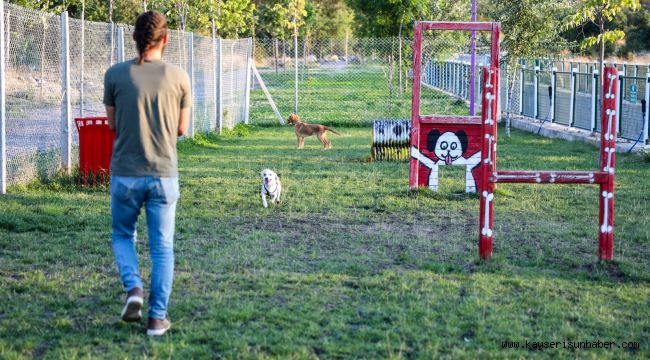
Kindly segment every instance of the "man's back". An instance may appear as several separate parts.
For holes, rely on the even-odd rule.
[[[173,177],[178,175],[177,166],[176,143],[180,110],[191,106],[191,89],[188,74],[179,67],[159,60],[147,61],[139,65],[133,60],[114,65],[105,74],[104,105],[116,107],[115,126],[116,136],[111,164],[111,174],[118,176],[150,176]]]

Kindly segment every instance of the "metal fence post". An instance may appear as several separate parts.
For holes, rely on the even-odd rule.
[[[520,115],[524,114],[523,100],[524,88],[524,78],[526,65],[525,64],[521,64],[520,76],[519,83],[520,81],[519,92],[519,98],[518,102],[519,102]]]
[[[499,69],[499,77],[504,77],[505,77],[505,82],[500,78],[499,81],[499,88],[496,90],[500,97],[497,103],[497,108],[498,120],[502,119],[502,112],[504,108],[508,111],[509,96],[508,89],[508,82],[509,84],[508,77],[509,79],[507,64],[504,63],[502,68]],[[505,87],[505,92],[500,91]]]
[[[592,100],[591,109],[591,123],[590,125],[591,131],[595,131],[596,127],[596,121],[597,103],[597,98],[599,94],[598,90],[599,70],[594,67],[592,73],[591,99]]]
[[[533,97],[534,95],[533,104],[533,108],[534,119],[538,119],[539,115],[538,102],[538,76],[540,71],[540,67],[536,65],[534,68],[534,84]]]
[[[646,109],[645,118],[643,122],[643,140],[644,144],[648,144],[648,127],[650,127],[650,111],[647,110],[648,105],[650,105],[650,71],[645,74],[646,78],[645,87],[645,99]],[[3,96],[3,102],[4,100],[4,95]],[[4,87],[3,90],[3,94],[4,92]],[[648,70],[650,70],[650,66],[649,68]]]
[[[124,62],[125,60],[124,38],[124,27],[122,26],[118,26],[117,33],[117,62]]]
[[[252,56],[251,51],[247,51],[246,79],[245,90],[244,116],[244,123],[249,125],[250,109],[250,97],[252,77],[251,78]],[[248,50],[252,49],[252,39],[248,39]]]
[[[557,78],[557,67],[553,67],[552,69],[551,88],[551,110],[550,121],[551,123],[555,122],[556,118],[556,94],[557,84],[556,86]]]
[[[111,45],[110,54],[110,61],[109,66],[110,66],[114,65],[115,53],[115,25],[111,20],[110,25],[110,47]]]
[[[220,36],[217,36],[216,41],[216,60],[215,79],[217,87],[216,90],[216,111],[217,119],[218,133],[221,134],[223,125],[223,103],[222,90],[223,86],[222,77],[222,40]]]
[[[82,10],[80,42],[81,42],[80,55],[80,89],[79,87],[80,93],[80,112],[79,110],[80,117],[84,117],[84,82],[85,70],[84,66],[85,60],[85,10]]]
[[[298,47],[297,26],[294,31],[294,71],[295,75],[294,80],[294,112],[298,115],[298,81],[299,77],[298,62]],[[347,33],[346,31],[345,54],[345,60],[346,66],[348,62],[347,45]],[[294,17],[294,26],[295,24],[295,15]]]
[[[458,96],[460,93],[459,87],[460,83],[460,63],[457,61],[455,61],[454,66],[454,95]]]
[[[62,101],[61,122],[61,136],[60,140],[61,154],[61,166],[64,172],[69,173],[71,169],[71,114],[71,98],[70,75],[69,33],[68,18],[68,14],[65,10],[61,15],[61,71],[62,77],[61,81],[63,97]]]
[[[619,74],[616,79],[617,83],[616,100],[617,108],[617,112],[614,117],[616,120],[617,137],[620,137],[621,131],[621,124],[623,119],[622,114],[623,116],[622,108],[623,110],[623,101],[625,94],[625,89],[622,87],[624,75]]]
[[[7,164],[6,133],[6,115],[5,111],[6,103],[6,90],[5,67],[5,46],[4,5],[4,1],[0,1],[0,194],[6,194],[7,180]]]
[[[569,106],[570,104],[569,121],[569,127],[573,126],[575,118],[575,106],[577,89],[576,88],[576,72],[579,70],[571,67],[570,72],[570,101]]]
[[[188,55],[187,60],[187,70],[190,82],[190,87],[192,90],[193,97],[195,93],[194,86],[195,81],[194,76],[194,50],[193,41],[194,39],[193,32],[189,32],[187,35],[187,51]],[[194,116],[192,110],[190,110],[188,137],[193,138],[195,130],[194,127]]]

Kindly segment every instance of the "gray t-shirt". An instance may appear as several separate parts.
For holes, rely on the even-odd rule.
[[[188,74],[181,68],[163,61],[146,61],[139,66],[135,59],[114,65],[105,72],[103,104],[115,107],[115,130],[116,134],[111,162],[111,174],[119,176],[131,176],[136,177],[145,176],[178,177],[176,143],[181,109],[191,107],[191,88]]]

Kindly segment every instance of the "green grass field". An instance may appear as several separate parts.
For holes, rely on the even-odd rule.
[[[61,177],[48,182],[12,187],[0,201],[0,359],[45,358],[420,358],[649,358],[650,354],[650,162],[641,157],[622,154],[617,156],[616,192],[615,262],[597,262],[598,193],[597,186],[499,185],[495,195],[495,250],[491,261],[478,260],[478,196],[464,194],[464,169],[441,167],[440,192],[408,191],[408,163],[369,162],[371,133],[367,120],[352,117],[358,104],[341,99],[324,112],[312,107],[300,113],[311,121],[333,123],[344,136],[331,135],[333,150],[321,151],[315,138],[308,138],[305,150],[298,151],[292,128],[270,126],[270,108],[254,107],[251,118],[264,126],[252,127],[250,137],[204,135],[179,143],[181,194],[177,216],[175,284],[169,311],[173,331],[159,339],[147,339],[143,324],[125,324],[118,319],[124,298],[110,245],[110,208],[107,188],[81,189],[69,178]],[[499,137],[499,169],[597,169],[598,150],[590,145],[551,140],[514,130],[511,138]],[[281,174],[284,188],[282,203],[265,210],[261,205],[259,172],[268,166]],[[615,341],[615,349],[522,349],[527,342]],[[145,222],[139,221],[139,250],[144,281],[150,278]],[[451,112],[462,110],[462,104],[432,93]],[[520,342],[520,349],[502,349],[503,341]],[[409,111],[401,106],[394,116],[407,117]],[[252,95],[258,105],[263,97],[258,90]],[[632,348],[617,348],[624,342],[632,342]],[[286,115],[292,102],[281,104]],[[384,94],[371,101],[378,107]],[[335,93],[353,90],[341,86]],[[397,100],[408,105],[409,96]],[[362,107],[371,116],[375,109]]]

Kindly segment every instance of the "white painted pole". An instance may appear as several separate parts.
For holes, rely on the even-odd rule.
[[[0,194],[6,194],[7,180],[7,158],[6,135],[6,99],[5,56],[5,46],[4,5],[4,1],[0,1],[0,83]]]
[[[222,50],[221,52],[222,44],[221,37],[217,35],[216,42],[216,67],[215,71],[217,88],[216,95],[216,111],[217,119],[218,133],[221,134],[223,126],[223,103],[222,90],[223,86],[222,77]]]
[[[540,69],[540,67],[535,65],[534,70],[534,89],[533,93],[534,97],[534,105],[533,118],[537,119],[539,117],[538,104],[538,77]]]
[[[230,89],[229,104],[228,104],[230,111],[233,111],[235,98],[234,94],[235,84],[235,63],[234,48],[237,43],[236,40],[231,40],[231,49],[230,60],[231,58],[230,67],[230,72],[231,76],[230,79]],[[234,114],[232,114],[228,125],[234,126]]]
[[[294,59],[295,57],[294,66],[295,70],[294,83],[294,113],[298,113],[299,96],[298,87],[299,72],[298,67],[298,47],[297,32],[294,38]]]
[[[245,90],[244,117],[245,124],[249,124],[250,120],[250,99],[251,83],[252,81],[251,77],[252,55],[250,51],[248,51],[247,54],[246,77]],[[248,40],[248,50],[252,49],[252,38]]]
[[[84,69],[85,51],[85,1],[82,1],[81,31],[80,40],[81,44],[80,55],[80,117],[84,117],[84,79],[85,73]]]
[[[572,68],[570,70],[571,74],[570,85],[570,103],[569,126],[573,126],[575,117],[575,113],[576,91],[576,73],[578,69]]]
[[[294,113],[298,115],[298,79],[299,75],[298,70],[298,29],[296,21],[297,21],[297,5],[294,11],[293,23],[294,31],[294,66],[295,70],[294,85]]]
[[[64,172],[69,173],[71,169],[71,111],[71,100],[70,71],[69,36],[68,13],[64,11],[61,15],[61,70],[62,77],[61,81],[63,97],[62,101],[61,122],[61,136],[60,140],[61,154],[61,167]]]
[[[125,57],[124,36],[124,27],[122,26],[118,26],[117,35],[117,61],[118,63],[123,62],[125,61]]]
[[[590,128],[591,126],[591,131],[595,131],[596,127],[597,100],[598,94],[597,87],[598,89],[599,70],[594,67],[592,76],[591,99],[592,100],[591,107],[591,121]]]
[[[619,74],[616,79],[617,83],[616,102],[616,116],[613,117],[617,120],[616,121],[617,137],[620,137],[621,132],[622,106],[622,101],[624,97],[624,93],[625,89],[622,88],[622,80],[624,75]]]
[[[190,87],[192,90],[192,94],[195,94],[194,87],[194,61],[193,32],[189,32],[187,35],[187,50],[188,54],[187,61],[187,70],[190,81]],[[194,125],[194,111],[190,109],[190,117],[189,122],[188,137],[193,138],[195,130]]]

